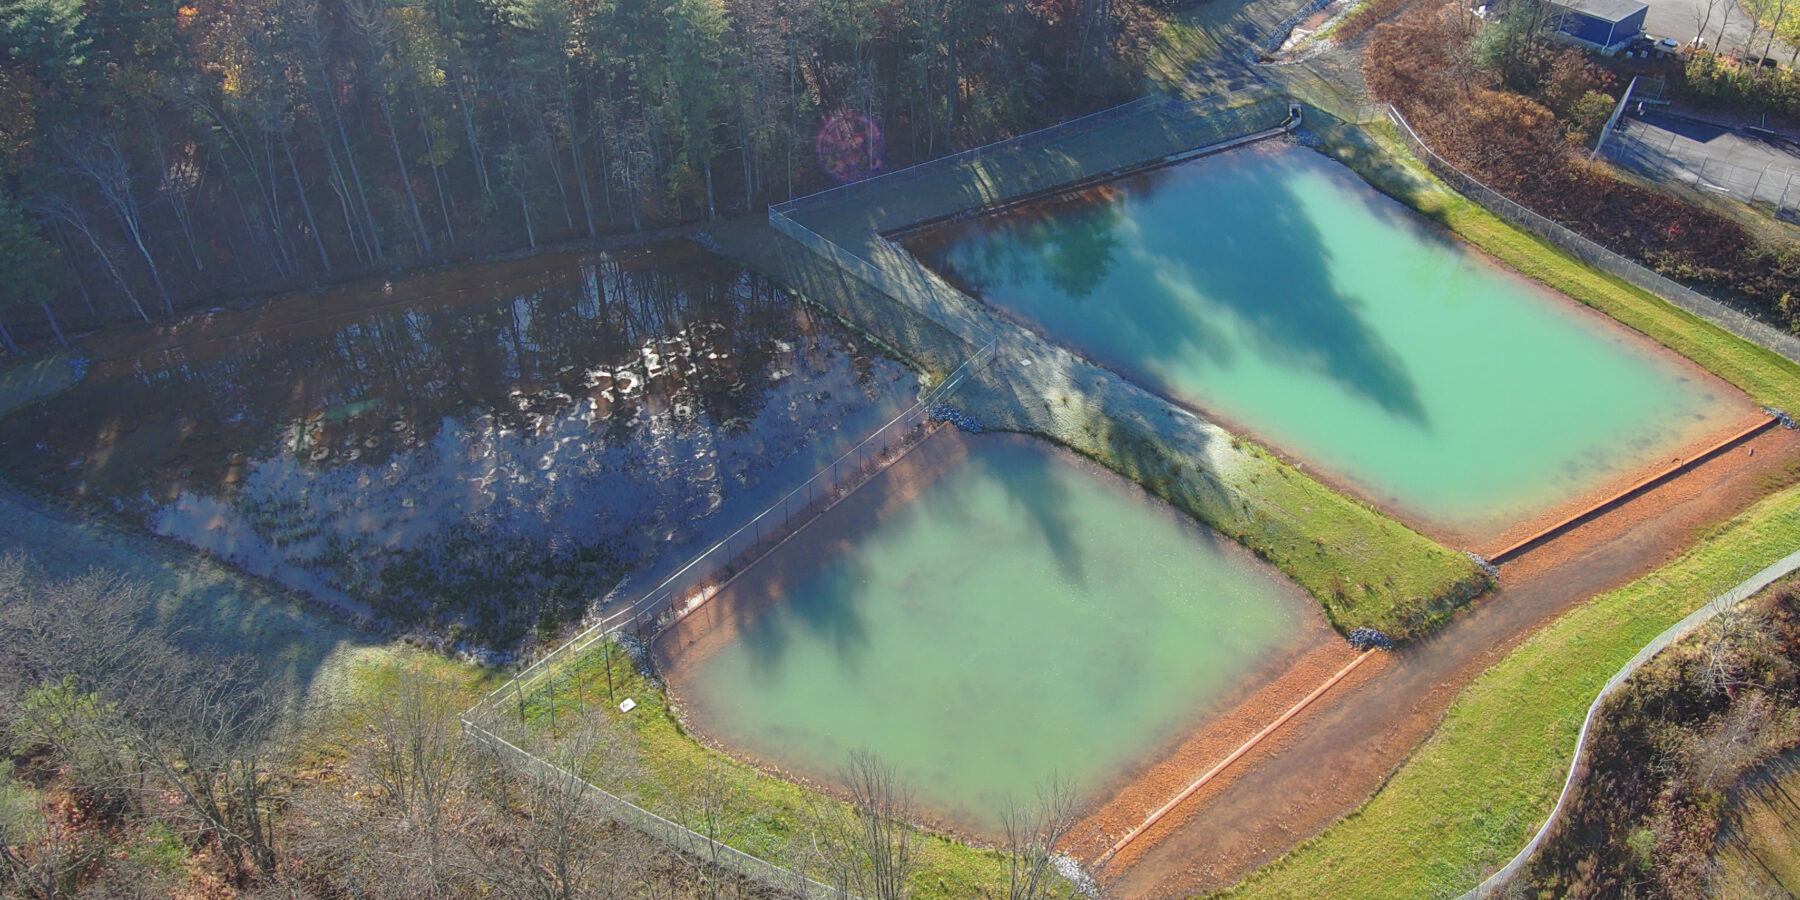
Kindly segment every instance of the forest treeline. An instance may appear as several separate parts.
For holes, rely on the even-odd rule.
[[[0,349],[22,332],[44,336],[121,317],[149,320],[247,293],[314,283],[354,272],[713,218],[849,178],[926,159],[1119,100],[1136,91],[1160,22],[1145,0],[275,0],[239,0],[178,6],[158,0],[6,0],[0,7],[0,280]]]

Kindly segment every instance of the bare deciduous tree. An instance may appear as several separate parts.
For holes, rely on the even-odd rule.
[[[849,807],[823,803],[815,806],[811,822],[824,883],[836,890],[878,900],[903,900],[909,895],[911,878],[916,864],[917,834],[904,822],[912,801],[896,771],[870,750],[854,750],[838,778],[851,797]]]
[[[680,819],[698,836],[686,851],[702,864],[702,895],[712,900],[735,896],[738,878],[725,858],[727,852],[724,848],[737,824],[738,791],[726,774],[724,761],[709,757],[695,776],[683,787]]]
[[[1075,826],[1078,805],[1072,784],[1058,776],[1054,776],[1038,786],[1034,800],[1028,803],[1012,798],[1004,805],[1001,816],[1008,864],[1008,900],[1038,900],[1047,896],[1055,882],[1055,863],[1058,850]]]
[[[548,764],[521,775],[504,761],[493,757],[485,788],[495,814],[509,824],[510,840],[476,850],[486,857],[489,874],[483,879],[497,894],[528,900],[566,900],[594,896],[628,896],[646,884],[648,863],[634,834],[623,840],[594,787],[615,791],[636,779],[639,762],[635,750],[604,708],[590,708],[564,723],[555,736],[536,743],[534,753]]]
[[[163,670],[163,683],[151,696],[133,698],[126,717],[132,730],[126,737],[142,766],[159,777],[155,789],[175,792],[190,826],[217,845],[238,879],[275,876],[277,863],[273,817],[282,800],[273,772],[276,750],[281,745],[281,715],[286,703],[280,691],[264,683],[249,661],[233,661],[217,665],[196,667],[171,666]]]

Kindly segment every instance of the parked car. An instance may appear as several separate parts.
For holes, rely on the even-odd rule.
[[[1633,39],[1626,47],[1624,52],[1629,57],[1648,58],[1657,58],[1675,54],[1679,49],[1679,45],[1675,40],[1664,38],[1660,39],[1646,35]]]

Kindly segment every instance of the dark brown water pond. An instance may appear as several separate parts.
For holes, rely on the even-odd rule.
[[[0,465],[51,492],[106,503],[136,521],[296,588],[397,623],[452,626],[482,644],[511,644],[534,627],[563,625],[593,604],[635,593],[741,523],[913,401],[917,377],[781,288],[683,241],[620,252],[542,257],[525,263],[479,266],[213,317],[158,337],[159,349],[99,360],[73,390],[0,421]]]

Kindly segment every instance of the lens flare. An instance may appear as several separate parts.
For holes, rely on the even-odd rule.
[[[836,181],[844,183],[869,177],[883,170],[885,142],[879,125],[870,117],[856,111],[847,111],[830,116],[822,125],[815,139],[815,152],[821,168]]]

